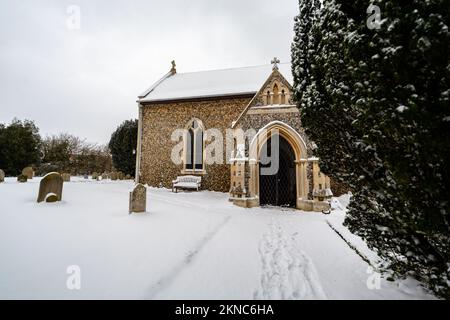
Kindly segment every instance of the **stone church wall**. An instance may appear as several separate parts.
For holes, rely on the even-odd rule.
[[[183,166],[174,164],[171,159],[171,152],[177,142],[170,141],[173,131],[177,129],[184,129],[190,120],[194,118],[201,120],[206,130],[214,128],[222,132],[224,139],[224,164],[205,164],[206,174],[202,175],[202,189],[225,192],[230,191],[230,165],[226,163],[225,153],[226,129],[231,128],[232,123],[249,103],[252,98],[229,98],[206,101],[175,102],[160,104],[151,104],[143,106],[141,165],[141,175],[140,182],[152,186],[158,186],[162,183],[164,187],[170,188],[174,179],[182,174]]]

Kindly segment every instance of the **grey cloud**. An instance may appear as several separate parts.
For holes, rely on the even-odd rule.
[[[293,18],[298,12],[296,0],[270,1],[207,1],[162,1],[126,0],[108,1],[23,1],[1,0],[0,5],[0,122],[9,122],[13,117],[34,119],[44,135],[60,132],[70,132],[93,142],[106,143],[111,133],[122,120],[136,117],[136,96],[169,69],[171,60],[176,59],[179,71],[183,72],[269,63],[272,56],[278,56],[284,62],[289,61],[290,45],[292,40]],[[81,30],[71,31],[66,28],[66,8],[72,4],[81,7]]]

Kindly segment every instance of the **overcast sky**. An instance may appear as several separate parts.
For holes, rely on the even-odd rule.
[[[298,12],[297,0],[166,0],[162,1],[144,0],[89,0],[83,1],[47,0],[0,0],[0,122],[8,123],[14,118],[35,120],[43,136],[63,132],[67,132],[96,143],[107,143],[113,130],[124,120],[137,117],[136,96],[170,70],[170,61],[176,59],[178,73],[182,72],[266,64],[276,55],[284,62],[290,62],[290,46],[293,36],[293,18]],[[77,30],[76,11],[68,10],[72,4],[80,9],[80,24]]]

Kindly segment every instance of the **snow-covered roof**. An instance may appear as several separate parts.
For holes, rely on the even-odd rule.
[[[139,102],[153,102],[169,100],[178,100],[194,98],[202,98],[239,95],[254,94],[259,91],[272,72],[274,65],[267,65],[229,69],[205,71],[197,72],[168,74],[144,92],[139,98]],[[285,77],[288,82],[292,85],[293,81],[291,70],[291,65],[288,63],[278,64],[280,73]]]

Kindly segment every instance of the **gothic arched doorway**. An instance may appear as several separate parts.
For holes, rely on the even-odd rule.
[[[267,141],[261,150],[259,169],[259,196],[260,205],[269,205],[291,207],[296,207],[296,195],[297,191],[296,184],[296,176],[295,153],[289,142],[279,134],[273,134]],[[274,166],[273,162],[264,161],[265,159],[276,158],[276,144],[277,140],[279,145],[278,152],[278,166]]]

